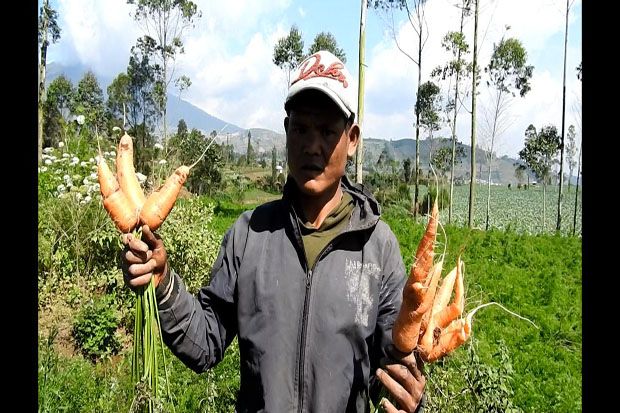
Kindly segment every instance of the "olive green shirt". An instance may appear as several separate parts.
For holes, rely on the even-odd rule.
[[[350,216],[354,207],[352,196],[348,192],[344,191],[340,202],[330,213],[318,229],[313,227],[311,223],[306,219],[301,208],[296,208],[298,211],[298,221],[300,225],[306,258],[308,263],[308,268],[312,269],[319,255],[327,245],[330,242],[340,233],[345,229],[349,221]]]

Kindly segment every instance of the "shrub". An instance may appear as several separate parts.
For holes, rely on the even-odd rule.
[[[210,278],[211,268],[219,250],[220,238],[211,228],[211,224],[213,216],[214,205],[200,198],[193,198],[178,200],[176,205],[159,231],[165,243],[170,265],[175,271],[181,275],[186,286],[190,292],[195,293],[201,287],[209,282]]]
[[[121,348],[121,342],[116,332],[119,319],[115,308],[114,295],[103,295],[92,300],[86,305],[82,309],[77,316],[73,326],[73,335],[79,348],[86,357],[94,361],[100,358],[117,353]]]
[[[430,213],[434,201],[437,195],[437,186],[429,186],[426,195],[419,201],[419,213],[424,215]],[[450,198],[449,193],[447,188],[441,187],[439,191],[438,206],[440,210],[446,208],[449,204]]]

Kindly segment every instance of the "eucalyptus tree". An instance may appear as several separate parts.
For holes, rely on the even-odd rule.
[[[433,148],[433,132],[438,131],[441,125],[441,119],[439,114],[442,107],[442,99],[439,86],[431,81],[427,81],[418,88],[418,98],[416,103],[415,112],[420,127],[425,129],[428,133],[428,140],[430,145],[429,164],[432,156]]]
[[[201,13],[198,9],[196,4],[190,0],[127,0],[128,4],[135,5],[134,19],[141,24],[147,38],[153,39],[156,46],[153,50],[153,55],[161,70],[157,72],[156,85],[154,89],[156,95],[156,99],[163,122],[163,139],[165,146],[167,143],[167,92],[169,84],[175,79],[175,61],[178,54],[184,53],[184,46],[181,39],[184,31],[194,25],[195,21],[201,17]]]
[[[304,45],[301,32],[296,25],[292,25],[288,35],[279,39],[274,47],[273,62],[285,72],[287,84],[286,82],[287,89],[290,82],[290,74],[293,69],[303,61],[304,57],[303,49]]]
[[[428,0],[368,0],[369,7],[390,12],[391,22],[389,25],[393,39],[398,49],[402,53],[418,67],[418,72],[416,100],[415,106],[417,109],[420,98],[419,92],[422,81],[422,52],[428,38],[428,28],[425,17],[425,7]],[[399,42],[394,25],[393,13],[394,9],[405,10],[410,25],[415,33],[417,57],[415,57],[405,51]],[[416,111],[416,119],[415,124],[416,140],[415,175],[414,198],[414,205],[417,205],[419,193],[419,176],[418,172],[420,169],[419,146],[420,120]],[[417,209],[414,207],[414,219],[417,219]]]
[[[473,45],[472,68],[471,123],[471,144],[470,167],[470,184],[469,193],[468,216],[468,227],[472,229],[474,213],[474,199],[476,176],[475,165],[476,167],[476,122],[477,110],[476,106],[477,100],[477,87],[479,80],[479,70],[477,61],[478,57],[478,44],[477,40],[478,36],[479,0],[473,0],[474,6],[474,36]]]
[[[344,63],[346,63],[346,54],[342,48],[338,47],[337,41],[332,33],[328,32],[321,32],[316,35],[313,41],[308,50],[308,56],[313,54],[321,50],[326,50],[330,52],[340,59]]]
[[[512,98],[518,92],[520,97],[524,97],[531,89],[530,81],[532,76],[534,67],[527,64],[527,53],[520,41],[514,38],[502,39],[495,47],[489,63],[484,70],[489,75],[489,82],[493,87],[494,96],[492,100],[492,109],[489,132],[490,143],[487,155],[488,161],[488,170],[486,218],[486,229],[489,230],[490,216],[491,176],[493,153],[495,142],[507,128],[510,121],[508,117],[507,108]]]
[[[71,112],[77,115],[85,116],[86,128],[94,132],[96,127],[101,131],[105,126],[106,117],[105,112],[104,97],[103,93],[95,74],[89,69],[78,83],[76,91],[71,104]]]
[[[573,224],[573,228],[572,235],[575,236],[578,200],[579,186],[579,180],[581,172],[581,165],[582,149],[583,143],[581,143],[579,151],[579,158],[577,170],[577,175],[575,195],[574,209]],[[581,62],[577,68],[576,67],[577,73],[577,78],[582,82],[582,64]],[[581,119],[579,116],[578,121],[578,125],[581,126]],[[579,108],[581,107],[579,104]]]
[[[559,177],[557,211],[556,231],[561,231],[561,212],[563,193],[563,178],[564,156],[564,150],[565,146],[564,142],[566,102],[566,63],[567,49],[568,27],[568,22],[570,7],[569,0],[566,0],[565,28],[564,45],[563,83],[562,115],[560,146],[560,152]]]
[[[470,6],[471,0],[462,0],[461,7],[460,30],[457,32],[451,31],[446,34],[442,40],[442,47],[451,54],[451,59],[443,66],[436,67],[430,75],[443,80],[449,79],[449,93],[452,88],[454,91],[454,98],[448,98],[446,109],[453,111],[453,116],[451,124],[452,146],[450,177],[450,196],[448,212],[448,223],[451,223],[452,209],[452,204],[454,181],[454,170],[456,159],[456,129],[457,115],[462,105],[461,97],[459,93],[461,84],[469,75],[472,69],[471,64],[468,64],[464,57],[469,51],[469,45],[466,41],[463,31],[464,20],[470,13]],[[454,84],[451,83],[454,78]]]
[[[71,81],[63,73],[52,81],[49,85],[46,92],[46,98],[43,107],[44,146],[50,146],[56,144],[61,139],[64,128],[68,121],[71,113],[71,105],[74,98],[75,89]]]
[[[534,126],[530,124],[525,132],[525,144],[523,149],[519,153],[519,157],[534,173],[539,180],[543,185],[543,208],[542,227],[544,233],[546,225],[546,188],[550,175],[551,169],[556,159],[557,154],[560,148],[560,138],[556,127],[552,125],[543,126],[538,133]]]
[[[57,23],[58,12],[49,6],[49,0],[44,0],[42,7],[40,8],[38,24],[39,63],[38,108],[38,163],[41,164],[42,160],[43,137],[44,123],[44,106],[46,98],[45,84],[46,74],[46,64],[47,52],[50,42],[55,43],[60,39],[61,30]]]
[[[577,154],[576,133],[574,124],[568,127],[567,137],[566,154],[566,158],[569,169],[568,188],[568,192],[570,192],[571,180],[574,171],[577,163],[577,161],[575,158]]]

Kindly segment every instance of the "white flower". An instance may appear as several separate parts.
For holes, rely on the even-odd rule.
[[[89,164],[87,162],[83,161],[81,161],[80,164],[81,167],[85,167]]]
[[[53,162],[49,159],[46,159],[44,162],[45,165],[51,165],[52,163]]]
[[[85,178],[84,178],[82,182],[83,182],[84,185],[90,185],[90,183],[88,179],[88,177],[87,177]]]
[[[144,174],[137,172],[136,175],[137,178],[140,183],[143,183],[146,179],[147,178]]]
[[[40,172],[46,172],[48,168],[45,166],[41,167],[40,168]]]
[[[68,158],[71,156],[67,153],[63,153],[62,156],[64,158]]]
[[[89,176],[90,178],[94,180],[98,179],[98,175],[95,173],[91,173]]]
[[[114,131],[121,131],[121,128],[117,126],[115,126],[111,129]]]
[[[84,198],[84,200],[86,203],[90,202],[92,198],[90,197],[92,196],[88,195]]]
[[[154,146],[155,150],[156,149],[162,150],[163,148],[163,147],[160,143],[156,143]]]
[[[76,193],[76,198],[79,200],[81,200],[83,196],[81,196],[83,195],[79,192]]]
[[[80,115],[76,117],[76,120],[78,124],[83,125],[85,121],[85,117],[84,115]]]
[[[67,181],[71,180],[71,177],[67,174],[66,173],[63,177],[63,180]]]
[[[71,160],[72,162],[77,163],[79,162],[79,158],[74,156]]]
[[[110,151],[110,156],[115,157],[116,156],[116,152],[114,151]]]
[[[157,162],[161,165],[163,165],[167,163],[168,162],[164,159],[162,159]]]
[[[67,188],[62,184],[58,185],[56,189],[60,193],[65,192],[63,191]]]
[[[52,152],[53,150],[53,148],[51,147],[47,147],[43,149],[43,153],[47,154],[48,153]]]
[[[61,148],[65,146],[65,143],[62,141],[61,140],[58,144],[58,147]]]

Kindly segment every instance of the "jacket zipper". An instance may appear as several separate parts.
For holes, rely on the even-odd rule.
[[[305,353],[307,330],[307,325],[309,309],[309,302],[313,271],[317,264],[326,252],[328,252],[335,243],[335,241],[348,231],[344,231],[333,238],[318,254],[312,269],[307,270],[306,286],[302,322],[302,327],[300,347],[300,357],[298,367],[299,374],[298,379],[299,386],[298,387],[298,412],[303,412],[304,375]],[[303,249],[303,241],[301,244]]]

